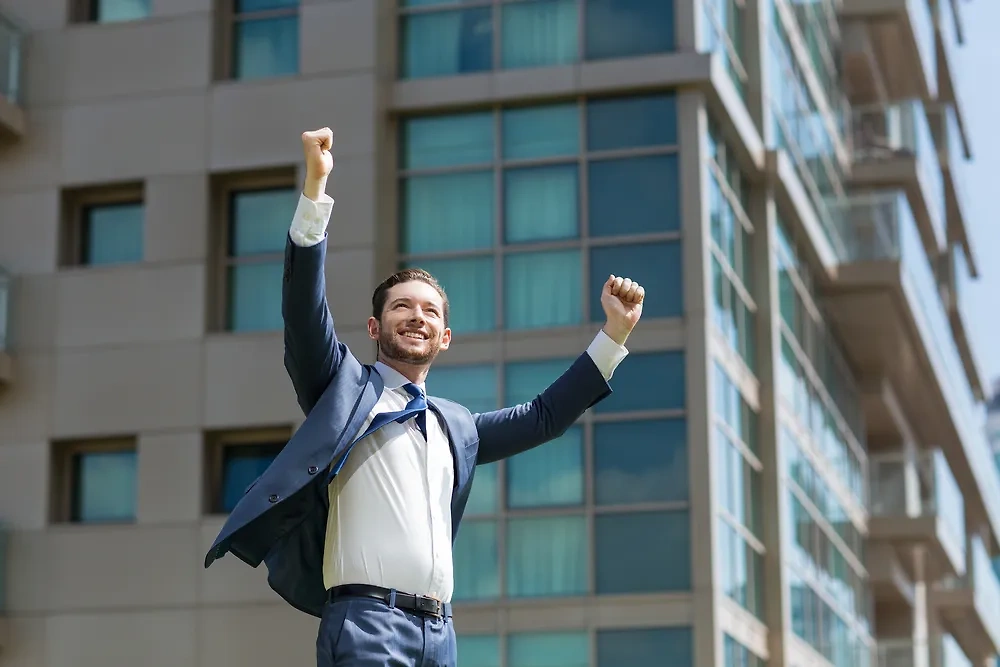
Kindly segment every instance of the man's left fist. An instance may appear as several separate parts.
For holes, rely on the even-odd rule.
[[[604,285],[601,296],[601,302],[607,318],[607,323],[604,328],[605,333],[617,342],[623,345],[626,339],[639,320],[641,316],[645,292],[642,286],[628,278],[611,275]]]

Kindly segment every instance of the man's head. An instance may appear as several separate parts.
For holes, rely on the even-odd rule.
[[[377,287],[372,296],[372,316],[368,321],[369,336],[378,343],[380,358],[418,366],[429,365],[441,350],[447,349],[450,344],[451,332],[448,327],[449,305],[446,293],[433,276],[421,269],[412,268],[400,271],[390,276]]]

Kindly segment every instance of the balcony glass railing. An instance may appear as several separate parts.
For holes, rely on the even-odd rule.
[[[937,667],[971,667],[971,661],[967,658],[959,645],[951,635],[937,635],[926,642],[907,639],[892,639],[880,640],[877,645],[877,667],[913,667],[917,665],[933,664]],[[931,659],[931,655],[936,656],[936,660]]]
[[[935,374],[941,384],[942,392],[994,531],[1000,532],[1000,474],[994,465],[985,434],[985,409],[975,399],[951,330],[934,273],[918,233],[917,227],[905,195],[899,190],[852,196],[848,204],[848,215],[844,216],[844,254],[839,258],[843,262],[888,260],[900,262],[903,273],[903,283]]]
[[[933,650],[938,656],[937,661],[930,663],[939,665],[941,667],[972,667],[972,663],[961,648],[957,641],[950,635],[942,635],[933,644]]]
[[[941,166],[926,110],[920,100],[911,100],[890,105],[863,106],[854,108],[854,145],[856,157],[859,161],[875,161],[895,158],[901,156],[911,156],[917,161],[917,169],[936,238],[942,241],[945,237],[944,196],[944,183]]]
[[[0,13],[0,96],[15,104],[20,104],[20,85],[21,59],[23,47],[23,33],[10,20]]]
[[[955,308],[964,315],[963,303],[967,293],[968,286],[971,281],[971,276],[966,256],[963,247],[959,244],[955,243],[950,247],[951,262],[950,266],[952,271],[951,282],[954,294]]]
[[[937,4],[935,0],[908,0],[907,7],[919,55],[925,78],[934,86],[931,90],[935,90],[938,78],[936,49],[935,14],[934,8]]]
[[[942,110],[947,151],[947,161],[948,169],[960,207],[964,211],[964,206],[967,201],[965,185],[969,169],[965,154],[963,140],[956,110],[950,103]]]

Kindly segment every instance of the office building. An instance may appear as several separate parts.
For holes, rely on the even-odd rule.
[[[455,551],[456,609],[462,667],[519,667],[984,665],[1000,648],[1000,588],[989,559],[1000,551],[1000,483],[982,427],[985,394],[969,339],[962,287],[978,271],[962,173],[973,148],[956,82],[955,54],[964,41],[958,0],[477,0],[473,2],[359,0],[0,0],[0,263],[6,272],[0,368],[0,511],[7,543],[0,625],[2,667],[311,664],[317,621],[282,604],[257,571],[229,556],[205,571],[201,560],[234,503],[303,419],[282,366],[280,295],[283,242],[302,179],[300,132],[329,124],[336,134],[328,276],[330,304],[345,340],[367,362],[373,351],[364,331],[373,286],[399,265],[420,265],[439,275],[450,295],[455,342],[428,379],[429,390],[481,411],[529,399],[585,348],[601,322],[598,289],[609,273],[631,275],[647,288],[644,317],[612,382],[616,391],[557,441],[498,465],[481,466]]]

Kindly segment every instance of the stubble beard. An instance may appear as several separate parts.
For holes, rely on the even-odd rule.
[[[399,335],[384,328],[380,332],[378,343],[380,356],[400,362],[412,365],[428,365],[435,359],[440,350],[440,341],[434,338],[428,339],[426,350],[422,352],[403,348],[397,341]]]

